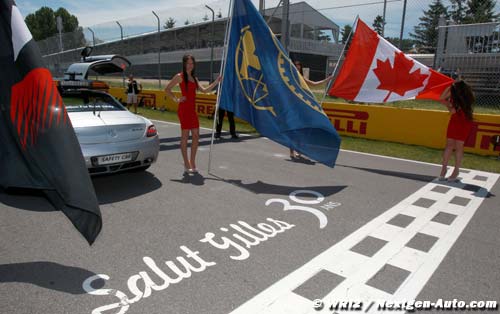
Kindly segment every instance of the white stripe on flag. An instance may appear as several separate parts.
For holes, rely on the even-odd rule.
[[[27,43],[33,38],[28,28],[25,23],[21,13],[17,7],[13,5],[12,8],[11,24],[12,36],[12,41],[14,53],[14,61],[16,61],[20,51],[24,46]]]
[[[371,65],[364,82],[358,94],[355,99],[355,101],[366,102],[371,102],[382,103],[389,91],[376,88],[380,85],[380,81],[373,70],[377,68],[377,59],[383,62],[388,59],[392,67],[394,67],[394,63],[395,53],[400,51],[384,39],[379,36],[379,42]],[[387,101],[405,100],[408,99],[413,98],[419,94],[426,86],[430,76],[430,72],[427,67],[412,58],[411,60],[415,63],[409,73],[412,73],[420,68],[420,73],[428,75],[422,86],[416,89],[407,91],[402,97],[396,93],[392,92]]]

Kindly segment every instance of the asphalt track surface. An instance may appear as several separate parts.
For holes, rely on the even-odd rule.
[[[312,300],[322,297],[327,305],[336,300],[364,302],[362,312],[383,313],[375,306],[368,308],[369,302],[381,299],[401,301],[408,300],[500,300],[500,215],[498,174],[475,171],[463,171],[461,184],[435,181],[439,166],[345,151],[340,152],[336,167],[332,169],[306,160],[295,162],[289,159],[287,149],[264,138],[242,137],[237,141],[230,140],[228,134],[214,145],[212,157],[212,175],[207,174],[210,134],[203,129],[198,159],[199,176],[184,176],[179,147],[179,125],[157,122],[162,144],[158,162],[145,172],[135,172],[94,178],[93,182],[100,202],[104,225],[102,232],[93,246],[89,247],[64,216],[52,208],[42,197],[0,194],[0,313],[317,313]],[[473,313],[499,313],[497,309],[492,311],[480,310]],[[321,313],[335,313],[325,305]],[[446,313],[463,313],[467,311],[449,309]],[[423,313],[442,313],[437,310],[428,310]]]

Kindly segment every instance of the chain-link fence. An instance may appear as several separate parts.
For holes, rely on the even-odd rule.
[[[52,37],[37,42],[42,55],[47,55],[60,52],[82,47],[86,46],[90,44],[86,38],[84,33],[83,28],[79,27],[76,31],[72,32],[58,34]]]
[[[158,28],[162,31],[168,29],[180,28],[202,22],[208,22],[212,20],[212,14],[210,10],[202,4],[198,6],[173,8],[168,10],[154,11],[150,14],[101,23],[87,27],[81,27],[74,32],[62,34],[62,38],[63,46],[59,45],[60,39],[59,34],[44,40],[38,42],[42,55],[48,55],[88,45],[93,46],[104,43],[118,41],[157,32]],[[214,10],[214,19],[218,19],[227,14],[227,12],[221,12],[228,9],[220,6],[211,8]]]
[[[197,60],[197,76],[202,80],[211,80],[219,72],[223,50],[224,38],[227,25],[227,8],[218,3],[159,11],[146,15],[104,23],[80,29],[75,32],[55,36],[38,43],[49,69],[57,76],[62,76],[69,65],[81,59],[80,53],[83,46],[94,46],[93,55],[118,54],[127,57],[133,65],[127,71],[142,79],[156,79],[160,85],[182,69],[181,63],[182,55],[190,52]],[[478,105],[500,109],[500,66],[499,23],[468,25],[444,25],[438,28],[439,38],[435,54],[413,55],[419,61],[450,75],[460,75],[473,86],[478,98]],[[288,48],[291,58],[301,60],[311,80],[319,80],[332,71],[338,61],[343,49],[341,42],[341,27],[323,14],[330,8],[316,9],[304,1],[290,4],[288,19]],[[279,7],[265,10],[264,16],[272,31],[281,37],[282,11]],[[409,8],[413,10],[425,10],[428,0],[409,2]],[[387,33],[390,25],[394,36],[395,23],[388,20]],[[342,8],[332,8],[338,11],[337,15],[342,15]],[[416,2],[419,6],[412,9]]]
[[[486,23],[482,24],[439,26],[439,40],[435,60],[435,67],[444,73],[454,76],[460,77],[472,85],[477,98],[477,104],[481,106],[489,106],[500,109],[500,23]]]
[[[150,79],[156,78],[160,80],[168,79],[180,71],[182,55],[188,52],[197,59],[197,76],[203,80],[212,80],[219,71],[227,22],[227,8],[211,4],[153,12],[148,15],[94,25],[70,34],[62,34],[62,46],[58,35],[40,42],[39,45],[49,69],[57,76],[62,76],[69,65],[80,60],[81,46],[94,46],[93,55],[106,54],[119,54],[128,58],[133,63],[128,71],[141,78]],[[343,47],[339,42],[340,27],[304,1],[289,5],[289,33],[288,48],[292,57],[304,61],[307,72],[311,79],[322,79],[330,69],[327,61],[338,59]],[[274,33],[280,37],[282,16],[281,7],[264,10],[264,16]],[[74,42],[73,37],[80,37],[79,45]]]
[[[194,7],[176,8],[156,12],[146,15],[104,23],[80,29],[75,32],[58,35],[38,42],[40,49],[49,69],[57,76],[62,76],[69,65],[80,60],[82,47],[87,46],[94,46],[93,55],[119,54],[128,58],[133,63],[129,70],[139,77],[146,78],[166,79],[179,72],[179,65],[183,54],[189,51],[200,61],[197,65],[198,77],[208,80],[219,70],[227,19],[227,8],[214,5],[199,5]],[[79,40],[73,40],[76,36]]]

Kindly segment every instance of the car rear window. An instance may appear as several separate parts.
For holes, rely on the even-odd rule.
[[[68,93],[62,95],[63,102],[65,105],[67,112],[82,112],[105,111],[122,111],[126,110],[125,108],[110,96],[105,94],[101,94],[89,92],[81,92],[79,93]]]

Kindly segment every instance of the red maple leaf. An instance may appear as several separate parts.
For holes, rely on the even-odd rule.
[[[395,52],[394,65],[393,68],[388,58],[384,61],[377,59],[377,67],[373,70],[381,83],[376,89],[388,90],[389,94],[385,97],[384,102],[388,99],[391,93],[394,92],[401,96],[403,96],[407,91],[416,89],[422,86],[424,80],[429,76],[426,74],[421,74],[420,69],[418,69],[411,73],[410,71],[414,65],[413,60],[409,59],[401,52]]]

